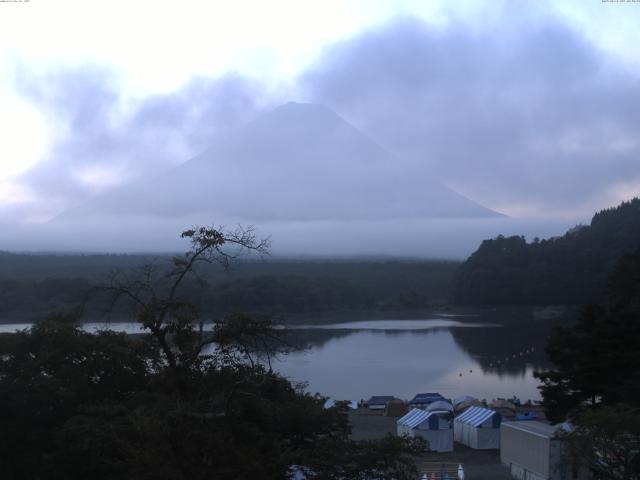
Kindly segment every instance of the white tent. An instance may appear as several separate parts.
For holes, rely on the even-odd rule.
[[[428,405],[425,409],[425,410],[430,411],[444,411],[448,412],[453,413],[454,409],[454,408],[452,404],[445,400],[440,400],[432,403]]]
[[[485,408],[472,406],[466,410],[454,420],[454,437],[455,441],[463,444],[475,449],[500,449],[500,426],[502,419],[501,413]]]
[[[409,413],[402,417],[397,422],[397,433],[399,436],[420,437],[424,438],[429,444],[430,451],[445,452],[449,452],[453,451],[453,434],[452,423],[449,419],[447,413],[428,411],[413,408]]]
[[[356,400],[344,400],[340,402],[345,402],[347,407],[352,410],[357,410],[358,408],[358,401]],[[336,406],[337,401],[334,399],[329,398],[325,401],[324,408],[327,409],[332,408]]]
[[[468,395],[462,395],[464,396],[460,396],[453,399],[452,403],[455,409],[460,404],[464,402],[474,401],[477,400],[475,397]]]

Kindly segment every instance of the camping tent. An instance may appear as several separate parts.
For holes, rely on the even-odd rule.
[[[463,444],[475,449],[500,449],[500,426],[502,419],[501,413],[489,409],[473,406],[454,419],[454,437],[455,441]]]
[[[344,403],[349,409],[354,410],[358,409],[358,401],[356,400],[345,400],[337,401],[334,399],[329,398],[325,401],[324,408],[326,409],[335,407],[338,401],[339,402]]]
[[[452,404],[445,400],[439,400],[429,404],[425,409],[425,410],[430,411],[444,411],[448,412],[453,413],[454,409]]]
[[[429,448],[431,451],[444,452],[449,452],[453,451],[453,435],[452,422],[446,417],[450,416],[439,412],[427,411],[413,408],[409,413],[402,417],[397,422],[397,436],[422,437],[429,443]]]
[[[473,402],[478,400],[474,397],[469,395],[462,395],[464,396],[460,396],[453,399],[452,404],[454,407],[454,409],[458,410],[458,405],[459,405],[465,402]]]
[[[472,406],[475,406],[480,407],[485,406],[482,402],[476,399],[472,399],[474,400],[468,400],[455,404],[454,402],[454,409],[457,414],[461,413],[468,408]]]

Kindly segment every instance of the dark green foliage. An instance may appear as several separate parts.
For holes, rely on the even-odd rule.
[[[447,302],[449,285],[458,263],[441,261],[319,261],[271,260],[237,262],[229,273],[224,273],[212,266],[202,264],[199,268],[200,279],[207,281],[204,285],[192,278],[184,283],[189,290],[185,295],[199,310],[203,316],[216,317],[239,311],[278,316],[285,316],[289,319],[311,314],[341,311],[369,311],[421,309]],[[110,277],[110,271],[129,270],[135,261],[141,264],[161,264],[170,257],[127,256],[123,255],[84,256],[22,255],[0,253],[0,322],[34,321],[44,317],[50,311],[71,309],[86,298],[86,293]],[[100,319],[108,305],[108,299],[98,297],[93,293],[87,314],[89,318]],[[129,311],[115,309],[112,313],[114,319],[125,318]]]
[[[90,283],[85,279],[46,278],[40,281],[30,281],[0,280],[0,318],[14,321],[29,320],[39,316],[45,316],[49,312],[59,310],[63,308],[69,309],[81,303],[90,289]]]
[[[459,304],[490,305],[541,305],[564,304],[583,305],[599,299],[607,284],[607,280],[617,262],[623,255],[631,253],[640,245],[640,199],[636,198],[617,207],[596,213],[589,226],[577,226],[561,237],[527,243],[523,236],[500,237],[482,242],[480,246],[456,272],[452,289],[454,301]]]
[[[610,279],[609,286],[609,303],[613,305],[619,305],[636,308],[640,307],[640,248],[633,254],[628,254],[622,257],[619,262]]]
[[[175,257],[169,269],[146,265],[133,276],[115,276],[106,290],[117,300],[126,300],[146,334],[135,338],[111,332],[86,333],[76,325],[76,316],[53,316],[24,332],[0,335],[0,471],[3,479],[144,479],[154,480],[245,479],[288,479],[292,465],[305,466],[310,478],[363,478],[371,472],[401,480],[415,478],[417,473],[411,455],[425,446],[398,439],[362,443],[350,442],[348,419],[343,407],[324,409],[324,398],[307,393],[272,371],[266,353],[278,350],[280,331],[272,329],[269,321],[236,314],[218,322],[210,334],[199,329],[199,311],[182,296],[189,289],[188,278],[197,279],[196,264],[214,262],[224,266],[235,257],[226,247],[262,252],[265,244],[256,240],[250,229],[225,232],[212,229],[196,229],[182,234],[191,241],[191,249],[183,256]]]
[[[385,479],[390,478],[399,479],[404,478],[408,479],[417,478],[414,463],[411,457],[425,451],[427,444],[423,439],[419,438],[409,440],[389,435],[379,441],[346,441],[338,439],[320,442],[306,461],[305,472],[309,478],[340,480]]]
[[[637,406],[633,407],[623,404],[608,406],[585,412],[580,419],[580,427],[568,435],[566,444],[568,457],[574,460],[574,468],[588,468],[597,480],[640,480],[640,411]]]
[[[69,317],[57,316],[39,324],[28,331],[0,336],[0,424],[2,425],[0,467],[7,478],[35,478],[46,473],[46,462],[57,454],[62,446],[56,439],[56,433],[62,431],[67,421],[89,405],[125,404],[135,393],[145,386],[147,369],[146,362],[150,356],[143,343],[132,342],[122,334],[107,332],[91,335],[78,329]]]
[[[555,365],[554,369],[536,374],[543,382],[541,389],[547,414],[552,420],[560,421],[569,415],[579,415],[582,410],[604,405],[623,403],[640,406],[640,308],[640,276],[637,269],[640,264],[640,248],[635,254],[623,256],[612,274],[607,297],[610,301],[603,305],[592,305],[584,308],[582,314],[575,325],[569,328],[558,328],[550,338],[546,350],[550,360]]]
[[[635,254],[622,256],[610,280],[606,304],[587,306],[574,327],[559,329],[551,336],[546,351],[555,368],[535,375],[544,382],[540,388],[546,413],[552,421],[559,422],[568,418],[577,425],[577,429],[568,435],[566,445],[575,469],[580,465],[588,467],[594,474],[594,478],[605,480],[627,480],[640,478],[640,355],[640,248]]]
[[[575,327],[558,329],[548,342],[547,353],[555,369],[537,374],[543,383],[541,390],[547,415],[551,420],[562,421],[570,414],[576,414],[584,408],[600,405],[611,405],[622,402],[640,403],[640,321],[640,312],[621,308],[610,309],[605,307],[592,306],[585,309]]]

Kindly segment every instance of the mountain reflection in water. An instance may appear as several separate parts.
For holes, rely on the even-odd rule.
[[[308,390],[339,399],[360,399],[375,395],[393,395],[407,399],[422,391],[437,391],[448,397],[470,394],[479,398],[511,397],[516,394],[522,401],[540,398],[533,372],[549,365],[543,349],[554,323],[549,321],[534,321],[527,317],[507,315],[503,318],[493,318],[493,323],[485,323],[487,318],[469,318],[473,322],[455,321],[437,316],[419,320],[386,320],[300,326],[288,330],[287,336],[290,343],[305,349],[282,356],[274,363],[274,368],[292,380],[308,382]]]

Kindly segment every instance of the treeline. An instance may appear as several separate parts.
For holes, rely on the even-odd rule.
[[[424,309],[447,302],[449,286],[458,263],[445,261],[373,260],[367,261],[273,260],[269,261],[246,261],[238,264],[227,274],[208,265],[200,269],[199,275],[205,282],[204,287],[194,280],[187,295],[205,316],[217,316],[240,311],[280,316],[294,316],[337,311],[366,310],[401,310]],[[155,257],[135,255],[21,255],[5,253],[0,255],[0,321],[9,322],[32,321],[45,316],[47,312],[72,309],[90,295],[89,315],[103,315],[108,308],[107,300],[93,290],[97,287],[108,284],[112,271],[136,272],[134,266],[152,263],[163,265],[169,260],[168,256]],[[127,312],[112,312],[116,317]]]
[[[584,307],[576,323],[569,327],[558,328],[549,338],[546,349],[552,368],[534,374],[542,382],[540,389],[547,418],[553,422],[571,421],[574,430],[565,437],[569,459],[574,466],[581,465],[590,471],[594,479],[626,480],[640,478],[640,367],[640,358],[637,354],[640,344],[640,247],[635,253],[623,256],[614,270],[602,302]]]
[[[181,293],[194,291],[187,279],[198,279],[194,266],[201,260],[224,266],[229,258],[219,246],[240,244],[244,250],[261,252],[265,247],[246,230],[224,231],[203,227],[182,234],[190,239],[191,250],[163,268],[142,270],[143,276],[123,275],[111,281],[112,300],[130,305],[130,319],[139,323],[143,333],[135,337],[107,330],[92,333],[82,330],[77,312],[55,314],[21,332],[0,334],[0,469],[3,479],[94,480],[173,479],[208,480],[265,479],[353,480],[373,478],[415,479],[418,475],[414,458],[429,446],[421,439],[404,439],[389,435],[381,440],[351,441],[347,405],[324,408],[325,398],[305,391],[271,369],[271,357],[289,351],[283,330],[274,328],[270,321],[236,313],[217,322],[211,332],[205,332],[199,327],[205,318]]]
[[[636,198],[619,206],[596,213],[588,226],[578,225],[563,236],[544,240],[535,239],[530,244],[521,236],[503,237],[483,241],[479,248],[463,263],[455,274],[452,291],[455,303],[466,305],[537,305],[570,304],[579,305],[598,301],[606,290],[607,280],[618,260],[624,255],[634,251],[640,244],[640,199]]]

